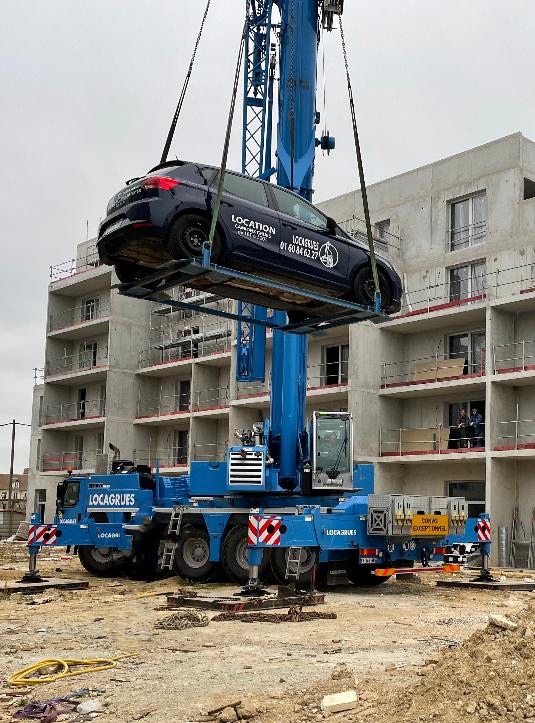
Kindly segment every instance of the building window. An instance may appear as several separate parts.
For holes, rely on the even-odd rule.
[[[97,365],[98,347],[98,342],[83,342],[80,344],[79,361],[79,366],[81,369],[88,368],[92,368]]]
[[[485,242],[486,236],[487,212],[486,193],[480,193],[469,197],[450,203],[450,228],[449,239],[450,251],[455,251]]]
[[[385,246],[389,244],[390,232],[390,219],[386,219],[375,224],[376,235],[375,233],[376,240],[385,245]]]
[[[189,411],[190,407],[191,391],[191,380],[187,379],[188,380],[176,380],[174,387],[174,411],[180,412],[183,411]]]
[[[89,298],[82,301],[81,318],[82,321],[90,321],[98,317],[99,307],[100,302],[99,298]]]
[[[188,454],[189,432],[188,430],[175,430],[174,435],[173,464],[178,465],[185,465],[188,461]]]
[[[103,454],[104,450],[104,432],[98,432],[97,435],[97,445],[96,450],[97,454]]]
[[[485,481],[465,481],[457,480],[455,481],[446,481],[446,494],[449,496],[463,497],[467,500],[468,516],[474,518],[485,511]]]
[[[483,295],[486,284],[486,265],[485,261],[479,261],[467,265],[455,267],[449,269],[449,297],[450,301],[457,301]]]
[[[449,430],[448,449],[466,449],[481,448],[485,447],[485,400],[475,400],[447,403],[447,415]]]
[[[475,374],[484,372],[485,368],[485,357],[486,339],[484,331],[474,331],[460,334],[450,335],[447,340],[448,354],[448,359],[465,359],[465,366],[462,374]]]
[[[321,386],[341,384],[346,384],[348,380],[348,368],[349,346],[345,343],[344,345],[326,346],[322,348],[322,354],[323,360],[321,372]],[[312,386],[314,386],[314,381],[312,378]]]
[[[39,516],[40,522],[44,523],[45,519],[46,497],[46,489],[36,489],[34,499],[34,512]]]
[[[527,200],[535,198],[535,181],[524,177],[524,189],[523,200]]]

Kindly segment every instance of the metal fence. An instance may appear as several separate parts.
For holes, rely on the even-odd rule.
[[[96,400],[88,400],[75,402],[61,403],[54,405],[47,405],[45,417],[46,424],[50,424],[70,421],[99,418],[105,416],[105,399],[98,399]]]
[[[493,365],[496,373],[506,373],[531,370],[535,369],[535,341],[529,340],[521,340],[521,341],[498,345],[493,345]]]
[[[497,436],[495,450],[500,450],[531,449],[535,448],[535,420],[531,419],[520,419],[518,418],[513,420],[499,421],[497,425]]]
[[[138,364],[140,368],[209,356],[215,354],[231,351],[231,329],[226,326],[213,327],[210,332],[198,333],[178,337],[173,341],[165,341],[140,351]]]
[[[49,315],[49,332],[51,332],[79,324],[109,317],[110,309],[109,299],[104,301],[96,299],[90,303],[86,303],[72,307],[61,312]]]
[[[40,471],[65,471],[69,469],[76,470],[94,470],[96,462],[96,455],[101,454],[101,450],[67,451],[62,450],[49,452],[41,454]]]
[[[83,255],[75,259],[71,259],[49,267],[49,276],[52,281],[56,281],[63,278],[67,278],[76,274],[91,270],[101,265],[96,246],[89,246]]]
[[[228,386],[209,389],[197,390],[193,396],[193,403],[192,407],[193,411],[200,411],[215,408],[221,408],[228,407],[230,402],[230,390]]]
[[[100,351],[88,350],[84,350],[74,354],[66,355],[53,359],[47,360],[45,366],[45,377],[57,376],[70,373],[74,373],[79,371],[90,370],[94,368],[107,366],[108,362],[108,348]]]
[[[465,376],[476,376],[485,374],[485,348],[474,352],[445,355],[436,354],[432,356],[394,362],[384,362],[382,366],[382,372],[381,387],[408,385],[451,380]]]
[[[146,417],[172,415],[172,414],[187,413],[191,412],[191,399],[190,394],[174,394],[170,395],[160,395],[156,397],[138,400],[137,410],[136,414],[137,418]]]
[[[380,456],[400,456],[410,454],[444,454],[454,452],[482,451],[485,447],[485,426],[483,422],[476,428],[467,426],[465,427],[442,425],[430,427],[380,429]]]

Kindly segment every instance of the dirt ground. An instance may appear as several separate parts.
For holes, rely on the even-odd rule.
[[[412,582],[389,581],[377,589],[360,590],[350,587],[329,588],[322,612],[336,612],[337,619],[275,624],[210,621],[208,626],[180,631],[155,629],[155,623],[170,614],[156,609],[166,601],[164,597],[138,597],[145,592],[172,591],[185,583],[175,578],[149,583],[89,577],[75,558],[62,561],[59,551],[41,553],[38,567],[45,574],[91,580],[88,591],[47,591],[36,595],[2,594],[4,582],[17,579],[26,568],[26,549],[23,543],[0,544],[0,721],[9,721],[22,703],[46,700],[82,688],[103,689],[91,697],[102,702],[103,710],[92,717],[108,721],[195,722],[205,720],[209,711],[242,702],[237,713],[258,723],[307,722],[331,717],[337,721],[459,720],[531,720],[530,697],[533,693],[535,721],[535,678],[532,687],[527,676],[524,707],[508,711],[506,699],[485,703],[502,677],[500,665],[507,663],[510,674],[522,681],[524,638],[517,645],[506,637],[519,632],[487,628],[488,614],[501,614],[519,622],[533,614],[528,604],[533,594],[440,589],[424,575]],[[119,661],[113,669],[23,689],[16,696],[7,683],[8,675],[40,659],[114,657],[123,654],[136,654]],[[360,697],[357,708],[348,713],[327,714],[319,709],[323,694],[355,688]],[[195,588],[230,594],[236,589],[228,585],[208,585]],[[475,699],[471,684],[476,669],[485,676]],[[529,639],[528,650],[535,648],[531,627],[524,622],[520,632]],[[219,715],[219,720],[237,720],[233,707]],[[59,720],[89,720],[73,712]],[[496,682],[486,674],[494,665]],[[510,647],[500,648],[503,639]]]

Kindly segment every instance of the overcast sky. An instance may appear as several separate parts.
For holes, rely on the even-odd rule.
[[[189,60],[206,0],[0,0],[0,125],[1,163],[0,186],[3,262],[1,268],[0,423],[11,420],[30,422],[33,367],[43,367],[49,265],[72,258],[76,243],[95,233],[109,197],[129,178],[140,174],[157,162]],[[367,182],[373,182],[519,130],[535,140],[535,107],[532,58],[535,27],[534,0],[345,0],[344,22],[357,105]],[[219,163],[236,53],[243,20],[244,0],[214,0],[172,151],[182,158]],[[316,162],[316,201],[354,189],[357,181],[338,33],[333,32],[326,43],[327,126],[337,142],[337,150]],[[19,426],[14,471],[21,471],[28,462],[28,432]],[[0,427],[0,473],[9,470],[9,427]],[[236,123],[228,166],[240,170],[241,129]]]

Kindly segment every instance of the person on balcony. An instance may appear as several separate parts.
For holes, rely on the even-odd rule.
[[[471,410],[471,415],[469,419],[469,424],[472,432],[471,447],[484,447],[484,427],[482,414],[475,408]]]
[[[465,409],[464,408],[460,410],[459,416],[457,422],[457,426],[459,433],[459,448],[466,448],[470,446],[470,441],[473,435],[472,433],[473,431],[470,425],[470,420]]]

